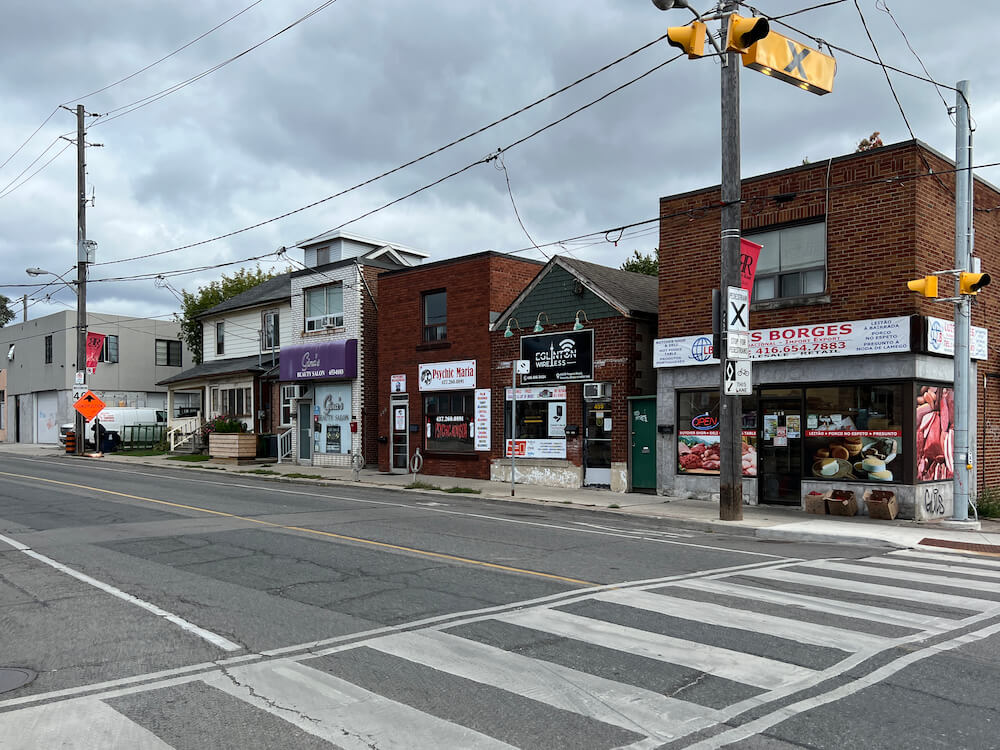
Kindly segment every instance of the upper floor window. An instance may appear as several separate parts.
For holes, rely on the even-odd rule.
[[[262,350],[271,350],[278,349],[280,345],[279,338],[279,313],[276,311],[269,311],[263,313],[261,336],[261,346]]]
[[[225,323],[221,321],[215,324],[215,331],[216,353],[218,355],[223,355],[225,351]]]
[[[826,222],[819,222],[745,235],[745,238],[762,246],[756,270],[752,299],[756,301],[789,298],[824,293],[826,285]]]
[[[428,342],[446,339],[447,300],[446,291],[442,291],[428,292],[423,295],[423,340]]]
[[[330,328],[343,327],[344,323],[343,312],[343,288],[341,283],[304,290],[305,331],[315,331]]]
[[[106,335],[98,361],[106,363],[119,363],[119,337],[116,335]]]
[[[53,361],[53,335],[46,335],[44,338],[44,360],[45,364],[51,364]]]
[[[181,342],[177,340],[165,340],[157,339],[155,342],[155,366],[171,366],[180,367],[182,364],[181,349]]]

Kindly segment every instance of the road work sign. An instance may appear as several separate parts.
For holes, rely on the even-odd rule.
[[[78,412],[83,415],[88,422],[95,417],[106,405],[96,394],[88,390],[79,400],[74,403],[74,408]]]

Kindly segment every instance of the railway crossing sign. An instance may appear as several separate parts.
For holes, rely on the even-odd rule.
[[[74,403],[74,409],[81,414],[88,421],[94,418],[107,405],[92,391],[88,390],[79,400]]]

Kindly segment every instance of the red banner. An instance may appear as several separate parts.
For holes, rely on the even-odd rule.
[[[86,338],[86,370],[88,374],[95,374],[97,363],[105,341],[105,335],[103,334],[88,332]]]
[[[752,298],[753,287],[756,268],[762,246],[741,238],[740,243],[740,263],[741,285],[743,289],[746,289]]]

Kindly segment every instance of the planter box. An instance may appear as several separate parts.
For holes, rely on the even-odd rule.
[[[229,458],[247,460],[252,460],[256,457],[257,447],[257,435],[253,433],[210,433],[209,438],[209,455],[213,458]]]

